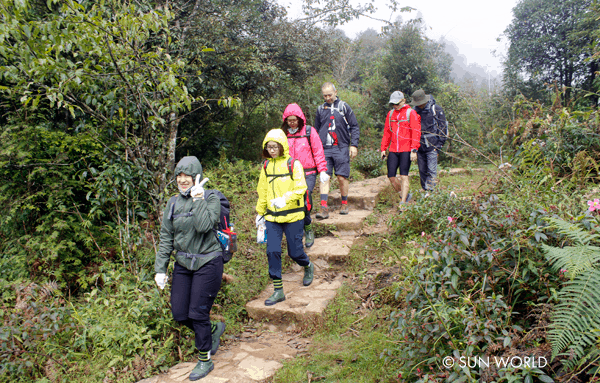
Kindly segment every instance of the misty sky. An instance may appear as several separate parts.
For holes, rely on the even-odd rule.
[[[477,63],[482,67],[489,67],[492,75],[501,73],[501,61],[506,51],[506,39],[496,41],[502,34],[512,19],[512,8],[519,2],[515,0],[497,1],[463,0],[451,1],[435,0],[421,1],[409,0],[399,4],[403,6],[410,6],[418,10],[408,13],[399,13],[391,17],[392,21],[401,16],[403,20],[409,20],[420,15],[427,26],[427,36],[435,40],[442,37],[454,43],[460,54],[465,56],[466,65]],[[366,18],[362,18],[340,27],[349,37],[354,38],[358,32],[371,28],[380,33],[383,23]],[[374,0],[379,11],[376,17],[386,20],[390,20],[390,12],[386,7],[386,0]],[[279,0],[280,4],[288,6],[288,14],[292,18],[302,10],[298,4],[292,6],[292,0]],[[491,52],[497,50],[496,57]],[[352,0],[355,5],[358,0]]]

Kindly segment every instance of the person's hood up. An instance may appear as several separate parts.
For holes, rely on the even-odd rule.
[[[295,116],[303,120],[304,121],[304,125],[306,125],[306,119],[299,105],[295,103],[292,103],[287,106],[283,114],[282,119],[284,122],[288,116]]]
[[[276,128],[278,129],[273,129],[268,132],[264,139],[262,145],[265,149],[266,144],[271,141],[276,142],[282,145],[284,153],[283,152],[283,157],[289,157],[289,147],[287,137],[282,129]]]
[[[197,175],[199,174],[202,180],[202,167],[200,161],[194,156],[186,156],[181,159],[178,163],[175,168],[175,177],[181,173],[191,176],[195,180]]]

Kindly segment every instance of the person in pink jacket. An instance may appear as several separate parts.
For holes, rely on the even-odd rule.
[[[401,196],[400,207],[410,200],[411,196],[408,192],[409,188],[409,178],[408,176],[411,162],[417,160],[417,151],[420,146],[421,127],[420,116],[407,104],[403,93],[399,91],[394,91],[391,96],[389,102],[394,108],[388,112],[385,123],[384,133],[381,144],[381,159],[386,158],[386,151],[389,146],[389,153],[387,160],[387,169],[388,177],[393,187]],[[398,168],[400,172],[400,181],[396,176]]]
[[[306,210],[304,221],[305,243],[305,247],[311,247],[314,243],[314,232],[312,228],[310,213],[312,209],[312,192],[316,183],[317,174],[319,174],[320,181],[323,183],[328,181],[330,176],[326,173],[327,167],[322,143],[318,133],[314,128],[306,124],[306,119],[299,105],[295,103],[288,105],[283,114],[282,130],[286,133],[289,147],[289,153],[291,157],[300,161],[304,169],[305,177],[307,185],[307,192],[305,204]]]

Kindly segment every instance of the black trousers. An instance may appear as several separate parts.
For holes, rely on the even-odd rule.
[[[171,307],[174,320],[186,326],[194,331],[196,348],[200,351],[209,351],[211,348],[211,335],[210,312],[215,299],[221,285],[223,270],[223,260],[222,256],[218,256],[201,267],[196,271],[191,271],[176,263],[173,274],[171,297]]]

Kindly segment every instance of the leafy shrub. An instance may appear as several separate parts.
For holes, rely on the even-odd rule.
[[[352,162],[353,167],[355,167],[360,171],[367,176],[374,177],[382,176],[383,172],[384,162],[381,161],[380,153],[378,150],[370,149],[366,150],[361,150],[356,158]]]
[[[465,381],[485,372],[476,369],[455,367],[449,370],[441,364],[444,356],[466,356],[528,354],[534,346],[522,340],[524,328],[532,327],[531,302],[546,302],[553,298],[559,279],[547,266],[541,250],[541,241],[548,238],[542,231],[549,211],[527,202],[514,207],[515,199],[492,194],[479,194],[471,201],[463,200],[438,192],[419,203],[413,205],[394,220],[392,225],[397,235],[416,235],[422,242],[422,253],[408,265],[404,277],[409,290],[397,291],[395,296],[405,296],[404,302],[389,316],[394,336],[397,340],[397,347],[388,349],[387,357],[400,360],[402,377],[408,381]],[[496,371],[491,373],[495,379],[512,372]],[[541,376],[545,374],[541,371],[530,375]],[[510,196],[518,191],[511,189]]]
[[[38,377],[46,375],[56,376],[66,373],[70,361],[64,353],[64,345],[68,343],[78,326],[72,315],[72,310],[64,307],[64,301],[59,299],[53,299],[53,293],[58,286],[52,284],[41,286],[34,283],[26,284],[10,283],[0,280],[0,286],[3,291],[14,290],[13,299],[4,294],[0,314],[1,324],[0,329],[0,356],[2,360],[0,371],[0,381],[29,382]]]

